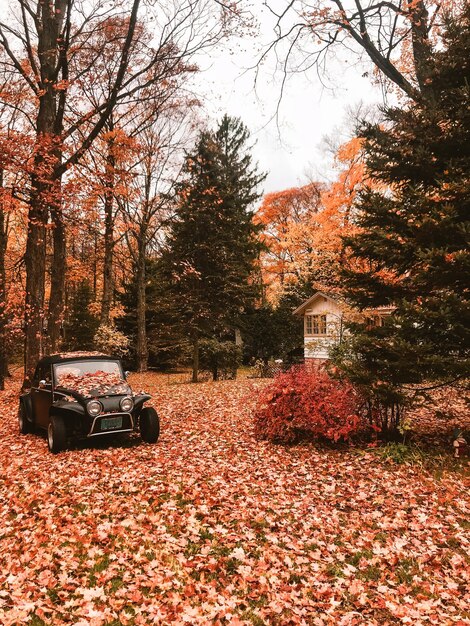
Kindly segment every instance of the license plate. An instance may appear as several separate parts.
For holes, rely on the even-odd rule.
[[[123,421],[122,415],[118,417],[106,418],[102,418],[100,427],[101,431],[114,430],[122,428],[122,419]]]

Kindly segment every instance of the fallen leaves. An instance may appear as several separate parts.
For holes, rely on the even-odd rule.
[[[130,394],[130,388],[126,381],[117,374],[99,370],[91,372],[85,372],[78,374],[68,373],[64,373],[57,376],[57,387],[69,391],[74,391],[85,397],[97,397],[108,394]]]
[[[17,434],[15,398],[11,391],[1,394],[5,409],[0,427],[0,623],[6,625],[31,624],[95,626],[114,625],[254,624],[335,626],[368,624],[469,625],[469,499],[462,473],[446,473],[438,478],[418,467],[385,463],[372,451],[319,449],[310,444],[291,448],[254,440],[252,418],[253,391],[262,391],[264,381],[243,380],[195,385],[168,384],[172,379],[158,375],[134,376],[131,386],[147,388],[162,419],[162,433],[158,445],[144,445],[137,436],[127,443],[85,445],[55,456],[47,454],[44,438]]]

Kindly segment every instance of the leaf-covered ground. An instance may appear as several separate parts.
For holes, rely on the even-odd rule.
[[[245,380],[195,385],[169,384],[171,378],[150,376],[132,381],[135,390],[143,386],[152,393],[163,422],[159,444],[146,446],[136,437],[129,443],[76,448],[56,456],[49,455],[44,437],[17,434],[15,386],[0,395],[3,407],[0,431],[0,624],[6,625],[74,624],[78,625],[161,624],[348,625],[373,624],[470,624],[469,565],[469,500],[464,471],[433,474],[416,465],[397,465],[371,451],[321,449],[308,445],[289,449],[257,441],[252,437],[251,407],[262,381]]]

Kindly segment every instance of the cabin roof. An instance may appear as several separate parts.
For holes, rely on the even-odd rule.
[[[293,315],[302,315],[307,308],[312,304],[320,297],[326,298],[326,299],[330,300],[336,304],[340,303],[340,299],[336,297],[321,291],[317,291],[307,300],[301,304],[298,308],[293,311]]]
[[[303,315],[306,309],[310,306],[320,297],[325,298],[333,302],[337,305],[347,305],[347,301],[343,298],[340,297],[335,294],[326,293],[321,291],[316,291],[310,298],[305,301],[297,308],[293,311],[293,315]],[[393,305],[381,305],[376,307],[363,309],[363,314],[390,314],[397,308]]]

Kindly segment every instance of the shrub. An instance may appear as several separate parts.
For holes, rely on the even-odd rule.
[[[421,464],[423,460],[423,456],[420,450],[416,447],[411,447],[405,444],[396,442],[391,442],[376,449],[376,454],[383,459],[389,459],[393,461],[397,464]]]
[[[94,344],[97,350],[120,357],[124,357],[128,353],[129,345],[129,341],[127,337],[114,326],[109,326],[101,324],[99,327],[94,337]]]
[[[363,401],[349,382],[333,378],[322,370],[308,370],[302,367],[295,367],[285,373],[279,374],[265,390],[260,399],[255,414],[255,432],[257,437],[281,443],[295,443],[303,439],[318,439],[322,438],[335,442],[348,439],[371,428],[362,416]]]

